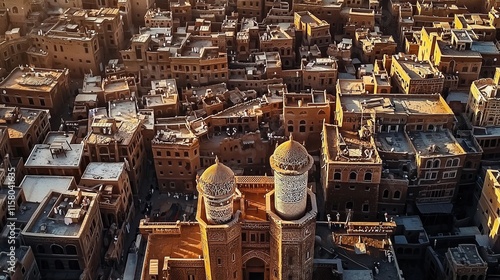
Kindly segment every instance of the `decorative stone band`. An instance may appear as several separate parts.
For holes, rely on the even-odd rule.
[[[308,173],[293,176],[291,175],[285,175],[275,172],[274,176],[275,180],[275,209],[282,218],[287,219],[295,219],[301,217],[305,212],[307,204],[307,181]]]
[[[225,204],[217,206],[210,203],[206,200],[205,201],[205,205],[207,217],[209,223],[219,224],[223,224],[231,220],[232,219],[233,211],[233,207],[232,203]]]

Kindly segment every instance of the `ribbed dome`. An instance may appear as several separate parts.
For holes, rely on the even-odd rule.
[[[290,139],[277,147],[271,157],[271,165],[285,170],[297,170],[309,165],[311,162],[311,157],[304,146],[298,142],[293,140],[290,135]]]
[[[219,162],[218,158],[216,158],[215,163],[206,169],[203,173],[198,180],[199,186],[198,184],[199,191],[206,195],[214,197],[219,197],[231,195],[234,191],[235,187],[235,176],[233,171],[228,167],[222,163]]]

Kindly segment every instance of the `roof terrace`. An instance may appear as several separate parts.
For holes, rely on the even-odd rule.
[[[439,156],[456,155],[465,154],[464,150],[447,129],[442,131],[428,132],[417,131],[413,132],[408,132],[408,136],[414,147],[417,153],[421,156]]]
[[[95,206],[95,200],[96,194],[77,191],[67,192],[63,193],[51,191],[40,205],[35,215],[26,226],[23,232],[30,234],[35,234],[59,236],[76,237],[80,236],[80,231],[88,221],[86,214]]]
[[[360,139],[356,132],[348,131],[340,131],[337,125],[324,124],[325,141],[327,142],[328,157],[329,161],[352,162],[382,163],[379,157],[377,152],[374,148],[370,141]]]
[[[117,180],[124,170],[125,168],[125,162],[90,162],[87,166],[81,178],[81,179],[104,180]]]
[[[22,67],[16,67],[0,84],[0,88],[7,89],[30,91],[34,91],[49,92],[55,87],[56,87],[61,76],[68,74],[68,70],[64,69],[59,70],[53,69],[37,68],[20,66]]]
[[[27,201],[32,202],[41,203],[50,191],[56,191],[62,193],[72,188],[76,187],[75,179],[71,176],[57,176],[35,175],[26,175],[20,184],[19,188],[22,188]]]
[[[70,144],[64,139],[59,138],[54,140],[51,144],[37,144],[33,147],[32,151],[25,164],[26,167],[48,167],[50,166],[62,168],[79,168],[83,155],[83,144]]]

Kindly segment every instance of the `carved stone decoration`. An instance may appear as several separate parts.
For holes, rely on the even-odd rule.
[[[289,220],[292,219],[296,219],[302,216],[306,210],[307,202],[307,173],[293,176],[291,175],[284,175],[276,172],[274,176],[275,180],[275,208],[281,217]]]
[[[210,203],[205,203],[205,204],[207,215],[209,222],[218,224],[222,224],[227,222],[232,219],[233,212],[233,208],[232,203],[227,204],[219,206],[215,206]]]
[[[271,264],[270,263],[270,256],[266,253],[262,251],[258,250],[253,250],[246,253],[242,256],[242,262],[243,264],[249,260],[253,258],[257,258],[261,260],[267,265]]]
[[[227,234],[227,238],[228,240],[232,240],[241,235],[240,232],[241,232],[238,227],[232,227],[228,233]]]
[[[220,231],[208,231],[207,233],[208,241],[217,242],[221,242],[225,240],[225,236],[224,232]]]

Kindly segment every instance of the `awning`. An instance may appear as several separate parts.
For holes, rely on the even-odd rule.
[[[418,209],[421,214],[449,214],[451,213],[453,208],[453,204],[449,203],[438,203],[420,204],[416,203],[418,204],[416,205]]]

